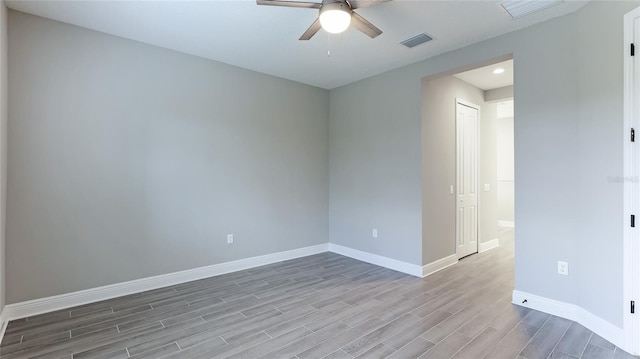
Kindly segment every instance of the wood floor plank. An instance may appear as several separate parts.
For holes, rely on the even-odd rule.
[[[350,355],[341,350],[339,350],[335,352],[321,359],[350,359],[354,358]]]
[[[522,323],[520,323],[506,336],[500,340],[490,352],[486,356],[486,358],[505,359],[512,359],[516,357],[532,339],[539,329],[535,327]]]
[[[385,344],[391,347],[398,349],[402,348],[416,338],[423,335],[432,328],[451,316],[449,313],[441,311],[435,311],[435,312],[419,320],[417,324],[410,327],[385,340]]]
[[[530,311],[522,320],[522,322],[526,324],[534,327],[539,328],[551,317],[549,314],[540,312],[538,311]]]
[[[210,336],[202,339],[198,344],[188,348],[182,348],[182,350],[178,352],[163,356],[158,358],[167,359],[194,358],[204,354],[208,353],[216,348],[228,345],[221,339],[223,338]]]
[[[360,359],[379,359],[386,358],[396,350],[387,346],[382,343],[380,343],[355,358]]]
[[[136,355],[131,355],[130,358],[141,359],[155,359],[159,357],[166,356],[166,355],[178,352],[182,349],[176,344],[178,343],[172,342],[159,347],[152,348],[152,349],[145,352],[140,353]]]
[[[454,332],[451,334],[439,343],[438,343],[429,350],[426,353],[419,357],[421,359],[439,359],[450,358],[456,353],[463,347],[471,341],[471,338],[457,332]]]
[[[280,335],[293,329],[298,327],[315,321],[321,319],[326,316],[331,316],[349,307],[346,303],[338,302],[331,305],[304,315],[293,320],[285,321],[264,331],[272,337]]]
[[[438,343],[444,339],[453,332],[463,325],[477,314],[477,312],[473,306],[468,306],[449,317],[425,333],[422,337],[434,343]]]
[[[392,320],[403,314],[408,313],[425,303],[429,302],[437,297],[430,293],[424,293],[412,299],[406,299],[402,302],[386,310],[382,313],[378,315],[380,319],[387,322]]]
[[[258,357],[261,359],[271,359],[290,358],[309,349],[315,345],[323,342],[337,334],[346,332],[349,328],[346,324],[338,322],[330,326],[294,341],[287,345]]]
[[[455,359],[473,359],[482,358],[490,352],[497,342],[498,343],[504,334],[491,327],[486,329],[473,339],[452,357]]]
[[[490,325],[491,327],[503,332],[508,332],[522,321],[531,311],[530,309],[522,307],[516,306],[510,306],[507,311],[498,316]]]
[[[613,359],[614,351],[591,345],[588,345],[585,350],[580,359]]]
[[[495,303],[489,305],[482,311],[458,329],[459,332],[470,337],[475,337],[483,331],[500,315],[510,309],[509,303],[511,299],[507,298],[496,299]]]
[[[577,359],[578,357],[567,354],[562,352],[558,350],[554,350],[550,356],[549,359]]]
[[[127,348],[131,352],[132,348],[136,348],[140,345],[151,343],[158,345],[150,345],[145,349],[152,349],[153,347],[160,346],[167,344],[167,337],[178,334],[184,333],[187,329],[192,328],[204,323],[203,320],[192,319],[157,331],[149,332],[145,332],[132,336],[121,337],[115,341],[77,353],[72,353],[75,359],[93,358],[104,353],[114,352],[119,348]],[[139,350],[140,353],[146,350]],[[135,350],[132,354],[136,354]]]
[[[619,348],[616,348],[614,354],[614,359],[636,359],[639,357],[635,356],[634,356],[624,351]]]
[[[308,349],[303,352],[297,354],[297,357],[301,359],[312,358],[321,358],[333,352],[363,336],[385,325],[386,323],[376,318],[374,318],[356,327],[349,329],[344,333],[327,340]]]
[[[581,325],[577,323],[572,323],[569,328],[556,346],[555,350],[577,357],[580,357],[584,351],[588,343],[591,338],[591,331]]]
[[[422,338],[418,337],[406,345],[399,349],[394,352],[393,355],[389,356],[389,359],[414,359],[419,357],[425,353],[435,345],[435,344]]]
[[[419,321],[419,317],[410,314],[406,314],[393,321],[346,345],[341,349],[346,353],[356,357],[362,354],[369,349],[382,342],[386,339],[394,335],[399,331],[414,325]]]
[[[556,317],[551,317],[540,329],[532,339],[530,343],[524,348],[520,355],[529,359],[546,359],[551,353],[556,345],[560,340],[571,324],[568,320]]]
[[[368,318],[372,318],[376,317],[369,314],[376,313],[374,309],[380,302],[375,299],[370,299],[369,301],[365,302],[346,308],[339,312],[328,315],[306,324],[306,327],[314,331],[316,331],[329,325],[337,321],[342,321],[347,324],[351,326],[357,326],[355,325],[350,325],[353,323],[347,323],[344,318],[355,314],[364,313],[369,313]]]
[[[298,327],[291,331],[266,341],[266,342],[254,345],[238,352],[233,354],[225,355],[224,358],[235,359],[252,358],[256,358],[262,354],[275,351],[292,342],[293,342],[313,333],[312,331],[304,327]]]
[[[605,349],[611,350],[615,350],[615,346],[611,343],[605,340],[605,339],[594,333],[593,333],[590,340],[588,344],[594,345]]]

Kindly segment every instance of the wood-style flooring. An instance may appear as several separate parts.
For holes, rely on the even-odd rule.
[[[422,279],[331,253],[321,254],[59,311],[10,322],[0,348],[0,358],[5,359],[32,358],[70,359],[99,358],[247,358],[301,359],[314,358],[502,358],[553,359],[598,358],[619,359],[632,357],[578,324],[564,319],[510,304],[513,285],[513,251],[512,234],[507,231],[499,248],[466,258],[456,265]]]

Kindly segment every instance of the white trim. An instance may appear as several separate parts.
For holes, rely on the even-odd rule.
[[[448,267],[458,263],[457,253],[452,255],[448,256],[427,264],[422,267],[422,277],[425,277]]]
[[[502,227],[515,228],[515,223],[514,221],[510,221],[498,220],[497,222],[497,226]]]
[[[516,290],[514,290],[512,297],[513,304],[529,308],[574,321],[582,325],[615,345],[628,352],[631,352],[630,343],[627,342],[624,330],[597,316],[581,307],[576,305],[539,296]]]
[[[331,243],[329,243],[328,248],[329,251],[355,259],[373,264],[390,269],[409,274],[418,277],[422,277],[422,267],[418,265],[413,264],[382,256]]]
[[[639,89],[635,89],[634,80],[640,74],[634,73],[634,59],[629,54],[629,44],[639,39],[634,39],[634,20],[640,16],[640,7],[624,15],[624,32],[622,48],[624,63],[624,87],[623,91],[624,112],[622,140],[623,144],[623,210],[624,215],[621,221],[623,229],[623,304],[622,302],[624,336],[627,350],[631,353],[640,354],[640,340],[633,340],[640,336],[640,316],[633,316],[628,309],[630,300],[635,300],[638,304],[640,297],[640,269],[640,238],[637,231],[632,231],[628,223],[629,215],[636,213],[640,207],[640,188],[638,183],[640,153],[637,145],[633,147],[629,139],[629,128],[634,128],[639,132],[638,114],[634,114],[638,99],[636,93]]]
[[[4,322],[90,303],[178,284],[251,268],[325,252],[329,249],[327,243],[313,246],[259,256],[177,272],[120,283],[59,295],[6,305],[2,313],[2,318]]]
[[[499,239],[497,238],[496,238],[489,241],[479,243],[479,253],[485,252],[492,249],[499,247],[500,243]]]

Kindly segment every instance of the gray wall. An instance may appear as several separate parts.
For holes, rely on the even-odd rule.
[[[496,190],[498,210],[497,215],[498,221],[514,222],[514,207],[515,203],[514,190],[514,116],[498,117],[496,121],[497,165]],[[493,103],[488,105],[497,107],[499,103]],[[514,102],[508,101],[512,104]]]
[[[403,79],[390,76],[378,76],[367,80],[330,91],[330,239],[333,243],[419,265],[422,263],[421,248],[421,206],[420,153],[413,150],[420,147],[420,118],[410,115],[420,111],[420,86],[403,87]],[[372,228],[378,229],[378,238],[371,238]]]
[[[502,100],[513,97],[514,89],[514,85],[507,86],[488,90],[484,91],[484,99],[486,102],[490,102]]]
[[[480,201],[479,238],[481,243],[496,238],[496,202],[495,189],[496,165],[495,134],[495,113],[488,112],[484,100],[484,91],[453,76],[445,76],[435,78],[423,79],[422,84],[422,202],[422,257],[425,264],[456,253],[455,237],[456,229],[456,197],[450,194],[450,186],[456,184],[456,97],[480,106],[480,144],[479,151],[480,155],[479,172],[480,189],[479,196]],[[482,186],[486,183],[491,185],[491,191],[485,193]]]
[[[328,242],[328,91],[21,13],[9,11],[9,87],[10,91],[7,226],[7,303],[12,303],[155,275]],[[226,245],[226,233],[235,233],[235,244]]]
[[[583,306],[594,314],[618,326],[622,326],[622,184],[606,182],[602,174],[620,174],[622,170],[622,35],[623,15],[637,6],[637,1],[591,2],[576,13],[498,37],[342,87],[331,91],[331,111],[330,130],[332,147],[330,152],[331,174],[330,201],[331,241],[395,258],[415,261],[421,245],[421,192],[419,167],[421,146],[418,135],[421,131],[420,95],[421,78],[458,69],[467,69],[476,63],[513,53],[515,70],[515,166],[516,198],[515,219],[518,224],[516,235],[516,289]],[[354,238],[367,235],[371,223],[389,223],[389,244]],[[571,276],[557,275],[557,260],[569,261]],[[598,257],[598,268],[589,268],[587,264],[596,262]],[[426,255],[422,262],[431,262]]]
[[[497,179],[497,112],[495,107],[483,102],[480,129],[481,133],[480,140],[480,173],[479,196],[480,200],[479,205],[480,215],[479,228],[480,234],[479,239],[479,243],[486,242],[498,238],[498,229],[497,225],[498,213],[498,203],[497,194],[498,190]],[[489,184],[489,190],[485,191],[485,184]]]
[[[7,15],[8,11],[3,1],[0,5],[0,313],[4,310],[6,294],[6,268],[5,244],[6,234],[6,200],[7,168],[7,129],[8,107],[8,71],[7,51],[8,47],[7,38],[7,30],[8,26]]]
[[[575,45],[577,58],[583,60],[572,62],[579,73],[577,84],[579,103],[573,114],[579,118],[577,130],[580,134],[577,145],[580,155],[577,164],[577,171],[571,180],[579,195],[579,204],[576,209],[577,216],[576,227],[579,279],[577,294],[583,307],[605,318],[621,318],[621,313],[628,310],[627,302],[622,309],[610,301],[611,293],[615,294],[616,299],[621,298],[623,289],[622,280],[623,226],[628,223],[622,212],[622,183],[608,179],[623,176],[622,164],[623,143],[627,138],[627,130],[623,128],[623,54],[628,54],[628,44],[623,44],[623,14],[640,5],[638,1],[627,3],[597,3],[586,7],[577,14],[577,25],[581,32]],[[516,127],[518,120],[519,101],[516,100]]]

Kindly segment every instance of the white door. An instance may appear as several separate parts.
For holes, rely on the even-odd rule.
[[[639,309],[640,307],[640,235],[636,232],[631,245],[632,257],[632,264],[631,268],[632,274],[632,299],[636,302],[635,314],[632,315],[633,319],[631,334],[632,335],[631,344],[632,342],[631,351],[635,351],[635,354],[640,354],[640,313]],[[640,133],[640,54],[636,53],[632,59],[633,73],[633,105],[632,114],[633,112],[632,126],[636,129],[636,133]],[[633,26],[633,42],[636,48],[640,49],[640,8],[636,11],[636,15]],[[640,210],[640,189],[636,182],[634,197],[634,212],[637,218]],[[635,178],[640,175],[640,149],[636,147],[634,160],[635,168]],[[639,146],[637,138],[635,146]]]
[[[456,98],[456,135],[457,187],[457,209],[456,223],[457,257],[461,258],[478,252],[478,149],[479,107]]]
[[[625,217],[623,221],[624,230],[623,259],[624,296],[623,309],[624,315],[625,349],[633,354],[640,354],[640,231],[637,219],[640,215],[640,183],[636,180],[640,175],[640,113],[640,54],[631,55],[631,43],[634,43],[636,48],[640,48],[640,7],[625,15],[624,22],[625,66],[625,90],[624,109],[625,113],[624,138],[625,155],[624,184],[624,197]],[[635,139],[633,143],[629,139],[629,132],[631,128],[635,129]],[[630,227],[629,216],[635,214],[635,228]],[[631,302],[635,302],[635,314],[631,313]]]

